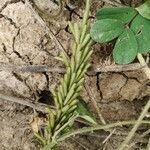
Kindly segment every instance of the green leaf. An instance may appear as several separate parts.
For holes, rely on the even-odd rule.
[[[131,25],[131,28],[135,34],[138,44],[138,52],[141,53],[145,53],[150,52],[150,20],[144,18],[140,15],[138,15],[133,21]]]
[[[88,107],[87,109],[87,104],[85,103],[81,97],[79,97],[78,107],[77,107],[76,111],[79,115],[79,117],[84,119],[89,122],[93,124],[97,124],[97,123],[91,112],[90,112]]]
[[[101,19],[103,20],[99,20],[95,22],[90,31],[91,36],[93,40],[97,42],[102,43],[108,42],[114,39],[120,35],[123,31],[124,30],[124,26],[123,26],[122,22],[115,19]]]
[[[115,47],[113,51],[113,57],[116,63],[121,64],[127,64],[132,62],[135,58],[137,54],[137,51],[138,47],[136,39],[134,34],[133,31],[129,30],[131,29],[126,29],[120,36],[117,41]]]
[[[147,0],[144,4],[136,8],[137,11],[145,18],[150,19],[150,0]]]
[[[134,8],[128,7],[119,7],[121,8],[117,7],[113,7],[115,8],[103,8],[98,11],[96,15],[96,17],[98,20],[103,19],[115,19],[119,20],[123,23],[125,24],[131,21],[133,17],[137,14],[137,12]]]

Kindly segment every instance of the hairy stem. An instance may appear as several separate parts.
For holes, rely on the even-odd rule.
[[[121,121],[123,122],[118,122],[110,124],[104,125],[98,125],[94,127],[87,127],[75,130],[75,131],[68,133],[64,135],[56,141],[60,141],[58,142],[63,141],[68,138],[72,136],[74,136],[78,134],[82,134],[84,133],[91,132],[99,130],[100,130],[104,129],[103,130],[116,127],[126,125],[136,124],[138,122],[136,121]],[[141,123],[146,124],[150,124],[150,121],[141,121]]]

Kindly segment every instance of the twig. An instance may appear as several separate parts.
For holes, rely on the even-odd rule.
[[[117,150],[123,150],[132,138],[134,135],[136,131],[140,125],[142,121],[145,116],[145,115],[149,109],[150,107],[150,101],[149,99],[143,110],[140,116],[132,129],[129,133],[125,140],[124,141],[118,148]]]
[[[47,105],[39,103],[33,103],[30,99],[24,98],[19,98],[11,96],[7,96],[7,95],[0,94],[0,100],[9,101],[17,103],[23,105],[30,107],[34,109],[45,113],[46,111],[46,109],[45,109],[47,106]],[[50,107],[53,109],[55,108],[52,106],[48,106]]]
[[[149,134],[150,134],[150,129],[149,129],[143,133],[142,134],[140,137],[142,138]]]
[[[47,113],[46,111],[46,107],[48,107],[52,109],[57,109],[53,106],[44,104],[36,102],[37,103],[33,103],[31,99],[23,98],[18,98],[13,96],[9,96],[2,94],[0,94],[0,100],[4,101],[8,101],[20,104],[26,106],[33,108],[33,110],[42,111],[40,112]],[[79,118],[78,117],[75,121],[82,123],[86,125],[90,126],[92,125]]]
[[[132,71],[141,69],[145,67],[145,65],[142,65],[138,63],[132,63],[134,64],[122,65],[115,65],[103,66],[97,65],[93,66],[93,71],[96,72],[117,72],[128,71]]]
[[[8,64],[0,63],[0,70],[4,71],[13,72],[32,72],[36,73],[45,72],[51,72],[64,73],[65,71],[65,69],[61,67],[53,67],[46,65],[27,65],[29,64],[25,65],[18,65]]]
[[[66,139],[72,136],[74,136],[78,134],[82,134],[84,133],[91,132],[99,130],[103,130],[102,129],[104,130],[120,126],[127,125],[135,124],[138,122],[136,121],[121,121],[123,122],[118,122],[110,124],[104,125],[98,125],[94,127],[86,127],[79,129],[73,131],[69,133],[67,133],[60,138],[59,137],[58,142],[64,141]],[[150,121],[141,121],[141,123],[146,124],[150,124]]]
[[[113,129],[110,133],[102,143],[104,144],[105,143],[109,140],[116,130],[117,129]]]
[[[36,73],[45,72],[50,72],[65,73],[65,68],[61,67],[54,67],[47,65],[27,65],[29,64],[24,65],[20,65],[10,64],[0,63],[0,70],[4,71],[13,72],[32,72]],[[114,72],[131,71],[143,69],[145,68],[145,65],[141,65],[138,63],[133,63],[135,64],[121,65],[113,65],[105,66],[97,65],[93,65],[88,71],[89,75],[92,74],[100,72]]]

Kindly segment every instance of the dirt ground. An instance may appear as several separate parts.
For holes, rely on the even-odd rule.
[[[68,2],[65,6],[63,11],[59,17],[55,18],[43,18],[46,26],[38,20],[38,16],[34,14],[32,9],[22,0],[0,0],[0,63],[19,65],[48,65],[52,67],[61,67],[64,65],[55,59],[63,47],[65,51],[69,54],[71,53],[70,48],[72,40],[72,36],[68,30],[67,20],[81,21],[82,17],[82,13],[84,6],[84,2],[80,0]],[[98,73],[93,75],[86,75],[86,81],[81,95],[90,109],[90,111],[94,113],[98,121],[100,112],[107,123],[126,120],[133,120],[137,119],[143,107],[150,96],[150,82],[141,70],[135,71]],[[31,127],[32,119],[35,113],[32,108],[0,99],[0,150],[36,150],[40,149],[38,144],[33,135]],[[11,96],[30,99],[33,103],[40,102],[45,103],[47,99],[51,101],[50,91],[58,85],[63,73],[53,72],[43,72],[39,73],[33,72],[28,72],[8,71],[1,69],[0,72],[0,93]],[[82,135],[71,138],[60,145],[59,149],[74,150],[99,150],[103,149],[108,150],[115,150],[118,144],[121,143],[130,130],[131,128],[128,127],[116,128],[116,129],[110,139],[104,143],[104,141],[112,131],[101,131]],[[93,47],[94,52],[91,59],[92,65],[110,65],[114,63],[111,57],[112,47],[110,44],[106,45],[95,44]],[[147,136],[141,137],[142,133],[150,127],[146,126],[141,126],[131,143],[136,143],[130,149],[140,150],[145,148],[148,139]],[[48,0],[32,0],[31,3],[34,9],[35,4],[42,9],[54,11],[58,8],[58,5]],[[92,5],[91,21],[93,21],[96,9],[108,5],[108,4],[98,0],[93,0]],[[138,1],[132,1],[132,5],[138,5]],[[93,100],[97,103],[97,107],[93,104]],[[76,123],[77,125],[82,127],[83,124]],[[128,5],[129,0],[123,2]],[[62,47],[59,47],[58,40]],[[51,35],[47,33],[51,31]]]

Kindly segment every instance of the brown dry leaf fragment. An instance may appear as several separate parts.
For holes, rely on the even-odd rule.
[[[34,133],[35,131],[37,133],[39,130],[39,126],[42,124],[43,120],[42,119],[38,117],[34,117],[31,123],[31,127]]]

